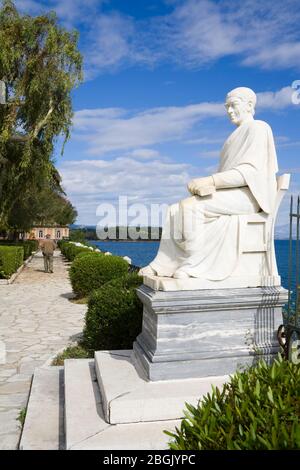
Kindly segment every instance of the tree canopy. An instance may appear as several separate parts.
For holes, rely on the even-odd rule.
[[[20,197],[16,199],[10,211],[8,219],[8,224],[11,230],[16,231],[29,231],[32,226],[60,225],[61,226],[74,223],[77,216],[77,212],[70,202],[60,190],[55,187],[50,186],[47,181],[43,181],[35,187],[35,191],[28,191]]]
[[[54,197],[58,196],[64,198],[57,172],[54,167],[53,154],[54,146],[59,136],[64,136],[64,142],[69,138],[73,114],[71,96],[71,92],[82,80],[82,58],[77,46],[78,36],[77,31],[68,31],[59,25],[55,13],[51,13],[34,17],[20,14],[11,0],[3,0],[0,12],[0,78],[6,85],[6,104],[0,104],[0,227],[7,228],[12,222],[12,218],[21,193],[27,201],[42,187],[54,190]]]

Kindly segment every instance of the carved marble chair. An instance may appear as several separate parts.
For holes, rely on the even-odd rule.
[[[270,215],[262,212],[252,215],[240,216],[239,252],[240,256],[240,262],[232,276],[248,276],[252,278],[252,283],[256,283],[255,277],[257,278],[258,286],[280,286],[281,284],[277,268],[274,243],[274,233],[275,223],[278,211],[283,198],[289,187],[290,178],[290,174],[284,174],[277,177],[277,194],[273,211]]]
[[[144,284],[156,290],[170,291],[183,290],[194,290],[199,289],[249,287],[280,286],[281,280],[278,274],[275,252],[274,241],[274,233],[275,223],[279,207],[284,196],[289,187],[290,178],[290,174],[283,174],[277,178],[277,194],[273,212],[269,214],[262,212],[251,215],[243,215],[239,216],[239,241],[238,245],[239,255],[239,260],[235,270],[230,277],[221,281],[213,281],[191,278],[183,280],[153,276],[144,276]]]

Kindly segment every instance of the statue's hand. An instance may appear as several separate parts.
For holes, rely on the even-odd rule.
[[[210,177],[205,177],[194,179],[189,182],[188,187],[189,192],[193,195],[201,195],[201,189],[204,189],[210,187],[214,187],[214,181],[212,176],[208,176]]]

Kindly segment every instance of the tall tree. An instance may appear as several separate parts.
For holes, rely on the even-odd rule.
[[[76,31],[69,32],[59,25],[55,13],[34,17],[20,14],[11,0],[3,0],[0,12],[0,78],[5,84],[6,104],[0,104],[0,227],[7,227],[11,212],[20,193],[28,194],[36,189],[39,179],[47,179],[50,185],[55,173],[52,157],[54,146],[58,136],[64,135],[64,143],[69,137],[73,114],[71,98],[71,92],[82,80],[82,57],[77,47],[78,35]]]
[[[28,191],[20,195],[15,201],[10,211],[8,218],[8,224],[11,230],[14,234],[25,231],[29,231],[33,225],[45,226],[48,225],[58,225],[62,226],[74,223],[77,216],[77,212],[65,195],[58,184],[49,184],[49,180],[40,180],[35,187],[35,191]],[[59,178],[58,173],[54,178]]]

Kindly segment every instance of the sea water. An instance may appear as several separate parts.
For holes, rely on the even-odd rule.
[[[131,258],[132,264],[140,267],[145,266],[154,259],[158,250],[159,242],[151,241],[140,241],[136,242],[118,241],[95,241],[91,242],[96,245],[102,251],[108,251],[115,255],[123,256],[127,256]],[[281,277],[282,285],[283,287],[288,288],[289,242],[288,240],[275,240],[275,247],[278,270]],[[293,253],[295,253],[295,243],[293,243]],[[293,274],[293,284],[294,280],[295,268]]]

